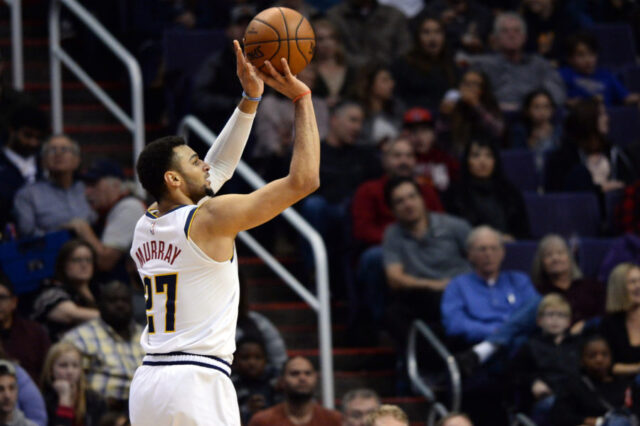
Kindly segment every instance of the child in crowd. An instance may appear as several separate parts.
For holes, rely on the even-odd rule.
[[[626,403],[629,395],[627,382],[611,375],[612,362],[611,351],[606,339],[601,336],[595,335],[588,338],[582,346],[581,355],[581,375],[564,381],[559,391],[550,416],[554,426],[597,425],[606,425],[629,426],[634,424]]]
[[[519,391],[519,395],[523,398],[522,404],[527,407],[532,407],[532,416],[537,425],[545,425],[549,424],[546,419],[555,399],[555,394],[563,382],[570,376],[574,377],[579,375],[579,356],[575,337],[568,335],[571,318],[571,307],[564,297],[556,293],[550,293],[543,298],[538,306],[537,321],[540,331],[532,336],[520,349],[512,361],[513,377],[514,384]]]
[[[236,390],[243,424],[247,424],[253,414],[274,404],[274,385],[277,379],[277,374],[275,369],[267,367],[266,351],[263,342],[251,337],[245,337],[238,342],[233,368],[232,380]]]
[[[640,94],[630,92],[611,72],[597,66],[598,58],[598,44],[594,35],[587,33],[577,33],[567,39],[567,61],[569,66],[562,67],[559,71],[566,85],[568,103],[575,103],[576,99],[597,97],[607,106],[625,104],[636,104],[640,102]]]

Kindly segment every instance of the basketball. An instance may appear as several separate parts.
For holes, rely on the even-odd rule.
[[[251,63],[265,73],[264,61],[268,59],[279,72],[284,73],[280,58],[286,58],[292,74],[296,75],[308,65],[312,58],[315,50],[315,34],[307,19],[295,10],[283,7],[273,7],[264,10],[254,17],[247,27],[243,41],[245,54]]]

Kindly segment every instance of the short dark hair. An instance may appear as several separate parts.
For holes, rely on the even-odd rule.
[[[422,196],[421,188],[418,184],[413,178],[409,177],[391,177],[385,185],[384,190],[384,195],[385,201],[387,205],[390,209],[393,209],[392,198],[393,191],[399,186],[403,184],[408,183],[412,184],[418,193]]]
[[[339,115],[342,110],[348,107],[356,107],[360,109],[360,110],[364,110],[362,105],[356,100],[352,98],[346,98],[339,101],[330,109],[330,113],[331,117],[336,116],[334,115]]]
[[[252,335],[247,335],[238,340],[236,344],[237,351],[239,351],[242,346],[248,344],[254,344],[259,346],[262,350],[266,358],[266,349],[264,341],[260,338],[256,336]]]
[[[0,286],[5,287],[9,292],[11,296],[15,296],[15,290],[12,282],[8,276],[0,269]]]
[[[28,104],[24,104],[17,107],[10,112],[8,125],[11,130],[16,131],[21,128],[25,127],[34,129],[43,133],[46,133],[48,128],[48,121],[44,113],[34,105]]]
[[[566,39],[566,51],[567,57],[573,56],[579,45],[584,44],[588,49],[597,54],[599,50],[599,46],[597,38],[592,34],[586,31],[582,31],[573,34]]]
[[[136,166],[139,179],[144,189],[150,193],[159,202],[165,194],[167,190],[164,180],[164,173],[173,166],[174,156],[174,148],[181,145],[186,145],[186,141],[182,137],[176,136],[166,136],[150,143],[144,148],[139,157]]]

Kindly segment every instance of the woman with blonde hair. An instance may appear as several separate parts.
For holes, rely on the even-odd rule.
[[[612,371],[614,375],[628,376],[640,374],[640,266],[632,263],[621,263],[612,270],[607,285],[606,315],[600,325],[600,332],[607,340],[611,349],[613,361]]]
[[[47,409],[50,426],[68,426],[75,425],[91,426],[98,425],[101,417],[106,412],[106,405],[104,399],[97,393],[87,388],[87,384],[82,366],[82,354],[74,345],[68,342],[62,341],[52,346],[47,355],[44,365],[41,386]]]

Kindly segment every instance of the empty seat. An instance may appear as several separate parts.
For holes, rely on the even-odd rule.
[[[636,57],[636,52],[632,29],[628,24],[599,24],[594,26],[590,29],[598,40],[599,46],[599,53],[598,58],[600,65],[608,66],[614,68],[619,68],[624,65],[630,65],[635,63]]]
[[[640,139],[640,112],[637,106],[616,106],[608,109],[610,123],[609,126],[609,137],[613,143],[623,147]]]
[[[577,256],[578,264],[585,277],[592,278],[597,278],[603,259],[610,249],[613,239],[587,238],[581,238],[579,242]]]
[[[636,93],[640,93],[640,66],[634,65],[623,69],[618,72],[618,76],[627,89],[631,92]]]
[[[502,269],[507,270],[518,270],[529,274],[531,270],[533,259],[538,245],[538,241],[523,240],[505,244],[505,257],[502,265]]]
[[[556,233],[566,237],[573,236],[597,236],[599,232],[601,217],[596,193],[590,192],[539,194],[527,192],[524,196],[526,206],[529,217],[531,231],[533,238],[540,238],[549,233]]]
[[[526,149],[514,149],[512,150],[506,150],[501,152],[501,157],[503,169],[506,177],[518,188],[522,191],[536,191],[539,185],[540,180],[535,165],[535,157],[534,153]]]

